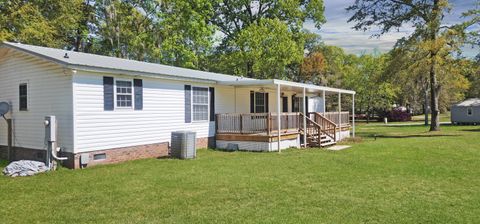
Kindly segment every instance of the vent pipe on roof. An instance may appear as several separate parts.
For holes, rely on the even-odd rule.
[[[65,53],[64,58],[68,59],[69,57],[68,53]]]

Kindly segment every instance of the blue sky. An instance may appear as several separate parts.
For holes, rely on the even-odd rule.
[[[327,21],[320,30],[316,29],[312,22],[305,23],[304,27],[312,32],[320,34],[324,42],[329,45],[335,45],[344,48],[346,52],[358,54],[369,53],[376,49],[384,52],[390,50],[398,39],[408,35],[412,32],[413,28],[408,26],[402,27],[399,32],[392,32],[384,35],[379,38],[371,37],[372,33],[375,32],[375,28],[368,32],[356,31],[350,28],[355,24],[346,22],[350,18],[350,14],[346,12],[345,8],[354,3],[354,0],[324,0],[325,8],[325,13]],[[445,24],[453,24],[461,22],[461,13],[475,7],[475,0],[451,0],[452,10],[446,17],[444,21]],[[471,47],[464,47],[464,55],[470,57],[476,55],[479,51],[479,49],[471,49]]]

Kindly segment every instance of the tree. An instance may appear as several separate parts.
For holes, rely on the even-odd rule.
[[[75,12],[81,12],[85,2],[82,0],[33,0],[29,1],[0,1],[0,40],[4,40],[50,47],[55,47],[60,48],[73,46],[73,41],[76,37],[80,22],[82,13]]]
[[[221,54],[219,60],[216,64],[227,64],[232,66],[226,71],[231,74],[241,75],[250,74],[249,77],[264,78],[277,78],[279,79],[286,78],[286,68],[289,64],[296,63],[300,63],[303,58],[303,42],[299,43],[293,38],[294,34],[289,31],[287,26],[281,21],[277,19],[263,19],[257,24],[253,24],[241,31],[232,45],[237,46],[239,50],[232,51]]]
[[[302,82],[308,81],[315,84],[320,84],[326,83],[325,71],[326,69],[326,60],[324,55],[320,52],[317,52],[313,51],[315,52],[310,52],[303,60],[303,62],[301,66],[300,74],[301,80],[296,80],[299,81],[304,81]]]
[[[439,98],[442,86],[438,79],[438,72],[441,71],[440,66],[445,63],[440,62],[445,55],[449,55],[458,45],[454,42],[459,35],[452,29],[441,25],[445,14],[449,9],[448,0],[356,0],[354,4],[346,9],[355,13],[348,21],[351,22],[356,22],[354,28],[358,30],[366,30],[374,26],[380,27],[380,32],[376,35],[381,35],[400,28],[402,25],[411,24],[415,29],[414,33],[409,38],[412,42],[417,41],[421,43],[421,48],[427,53],[426,58],[426,65],[429,69],[428,75],[430,91],[431,123],[430,131],[438,131],[440,126],[439,119]]]
[[[268,72],[268,68],[259,66],[261,64],[256,61],[267,62],[265,65],[274,64],[276,71],[275,77],[286,76],[287,63],[292,63],[299,66],[301,61],[299,58],[303,57],[303,51],[297,50],[300,47],[304,47],[306,37],[306,33],[303,29],[303,24],[307,19],[311,19],[318,29],[325,20],[323,13],[324,11],[323,0],[289,0],[285,1],[271,0],[262,1],[244,0],[223,0],[215,3],[214,8],[215,15],[213,16],[211,21],[218,29],[221,34],[220,43],[217,47],[213,58],[222,58],[221,63],[230,65],[225,71],[225,66],[215,67],[211,67],[212,70],[221,72],[233,72],[235,74],[250,77],[265,77],[265,73]],[[258,49],[254,49],[249,46],[256,46],[264,48],[273,47],[271,53],[265,52],[269,49],[264,49],[262,54]],[[274,40],[278,42],[274,45],[269,45],[269,40]],[[258,37],[265,38],[267,41],[261,41],[257,39]],[[265,30],[263,33],[256,32],[255,29]],[[267,61],[280,60],[279,64]],[[280,52],[281,54],[277,56],[273,52]],[[290,50],[289,54],[281,53]],[[268,58],[259,58],[260,55]],[[283,72],[278,70],[283,68]]]
[[[212,45],[213,26],[207,23],[213,14],[212,2],[205,0],[198,0],[186,1],[180,0],[164,1],[150,0],[146,1],[138,0],[97,0],[95,5],[98,18],[96,36],[98,36],[97,53],[105,54],[118,57],[134,59],[143,61],[156,62],[190,68],[198,68]]]
[[[357,108],[361,113],[367,113],[367,122],[375,111],[379,111],[384,112],[392,107],[398,88],[396,88],[383,77],[386,66],[389,60],[389,56],[385,54],[380,54],[376,53],[372,55],[363,55],[357,58],[355,65],[355,69],[345,74],[343,82],[344,82],[344,86],[357,92],[357,96],[356,100]]]
[[[462,14],[462,17],[467,18],[468,18],[468,20],[462,24],[459,25],[463,28],[467,30],[468,39],[468,43],[469,43],[475,46],[480,47],[480,0],[476,2],[476,9],[472,9],[467,11]],[[475,57],[480,58],[480,53]]]

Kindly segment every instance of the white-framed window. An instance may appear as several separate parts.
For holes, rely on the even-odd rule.
[[[268,94],[261,92],[255,92],[254,98],[255,100],[254,99],[255,106],[254,104],[255,112],[256,113],[264,113],[267,111],[266,108],[269,105],[266,105],[267,100],[266,99],[266,95]]]
[[[472,116],[473,114],[473,109],[474,108],[471,107],[467,108],[467,114],[468,116]]]
[[[117,108],[132,108],[133,106],[133,81],[131,80],[127,80],[117,79],[116,81],[115,79],[116,100],[115,98]]]
[[[303,105],[305,102],[303,98],[304,97],[294,97],[293,100],[292,105],[293,103],[293,112],[302,112],[303,114]]]
[[[207,87],[192,87],[192,121],[208,121],[209,119],[209,91]]]
[[[19,85],[19,111],[27,111],[28,109],[28,84],[26,83],[22,83],[20,84]]]

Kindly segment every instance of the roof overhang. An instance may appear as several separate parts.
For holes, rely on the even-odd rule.
[[[138,71],[132,71],[120,69],[102,68],[95,67],[91,66],[75,65],[65,65],[64,67],[74,70],[86,71],[91,72],[111,74],[127,75],[130,76],[139,77],[152,78],[168,80],[177,81],[184,81],[204,83],[208,83],[213,84],[217,83],[216,81],[204,79],[196,78],[190,78],[177,76],[167,75],[155,73],[150,73]]]
[[[336,88],[300,83],[289,81],[274,79],[267,80],[240,80],[236,81],[218,82],[218,84],[223,85],[233,86],[240,87],[260,87],[275,88],[279,85],[282,87],[291,87],[289,88],[296,91],[300,91],[305,88],[307,92],[311,93],[314,92],[321,92],[326,91],[324,92],[338,93],[349,94],[353,95],[357,93],[355,91]]]

